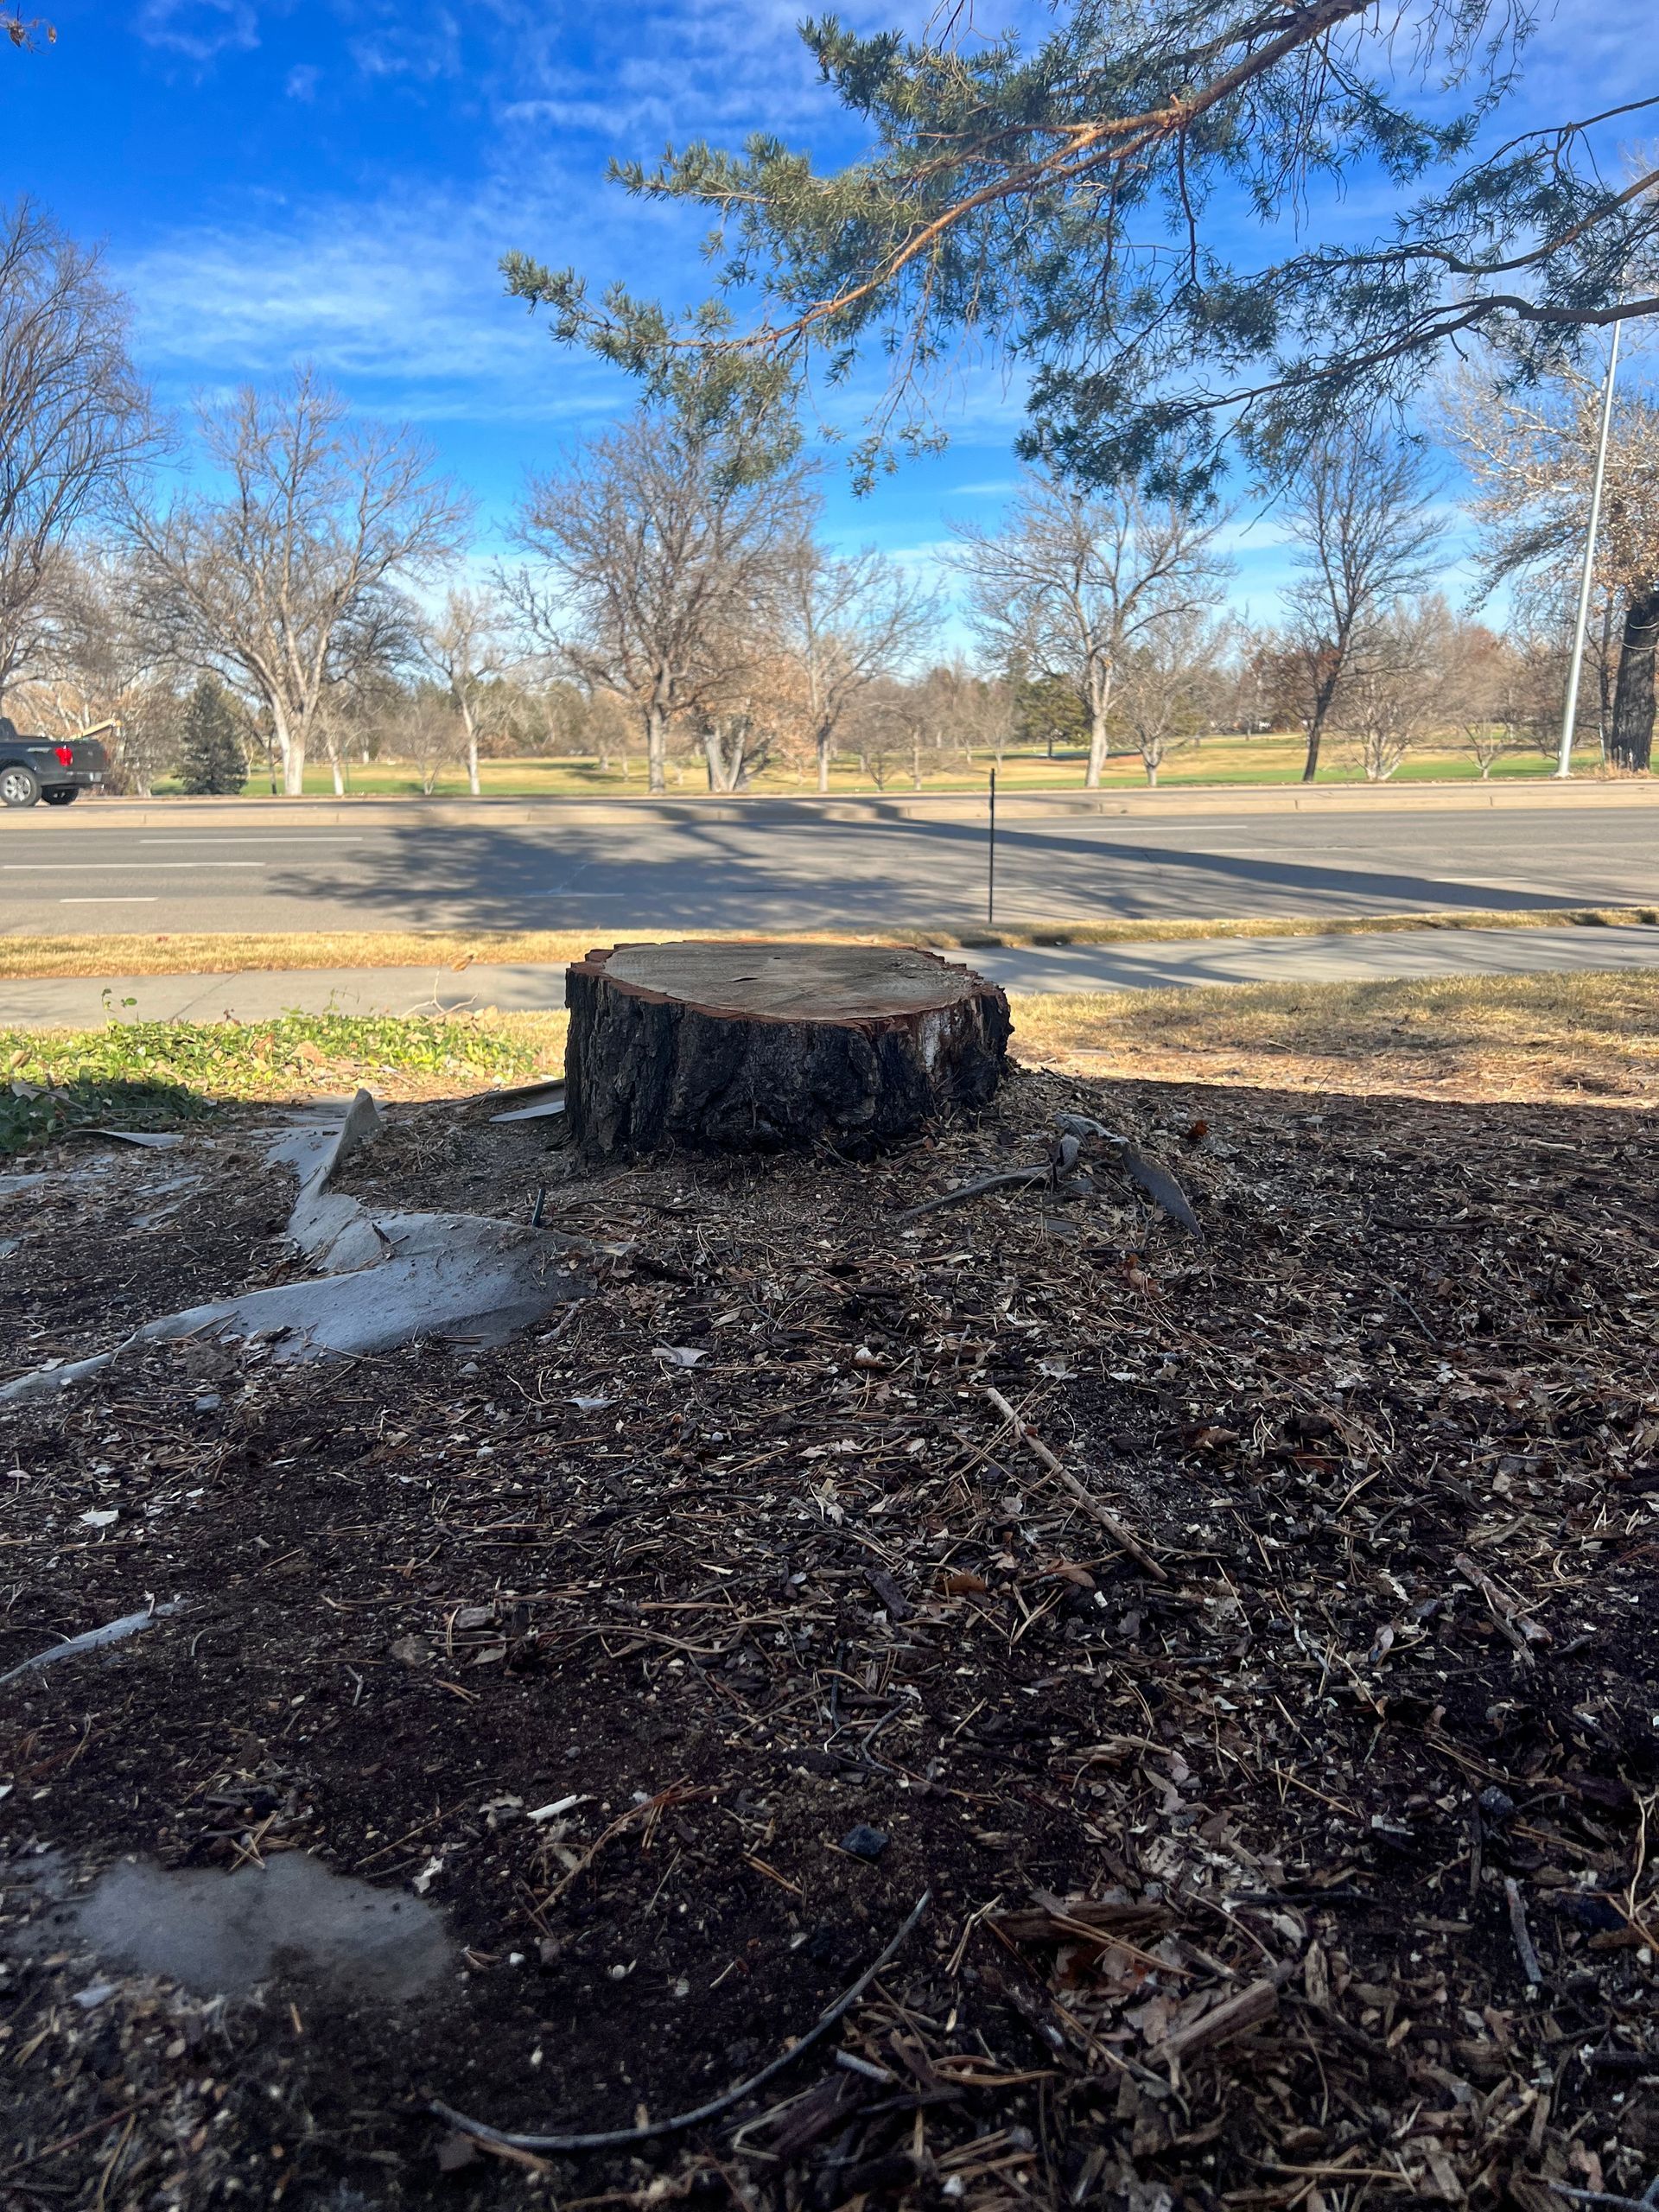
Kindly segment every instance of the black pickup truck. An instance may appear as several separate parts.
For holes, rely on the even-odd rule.
[[[109,772],[109,759],[103,743],[92,737],[57,742],[44,736],[22,736],[8,716],[0,715],[0,803],[8,807],[28,807],[42,799],[50,805],[67,806],[84,790],[102,788]]]

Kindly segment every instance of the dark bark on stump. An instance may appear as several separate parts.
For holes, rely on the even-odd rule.
[[[861,1150],[989,1100],[1003,1071],[1011,1024],[1005,994],[967,969],[912,949],[694,943],[597,950],[568,970],[567,1122],[572,1141],[588,1151],[626,1156],[671,1145],[696,1150],[774,1150],[824,1141]]]

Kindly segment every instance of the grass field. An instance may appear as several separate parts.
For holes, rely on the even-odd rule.
[[[643,935],[598,922],[587,930],[435,931],[66,935],[0,937],[0,979],[227,974],[418,967],[458,971],[474,964],[566,964],[597,943],[639,940]],[[1659,907],[1506,910],[1325,918],[1289,917],[1050,922],[996,931],[894,930],[858,933],[799,932],[801,942],[922,944],[943,951],[1028,947],[1351,935],[1482,928],[1597,927],[1659,924]]]
[[[1294,986],[1249,986],[1014,998],[1015,1052],[1020,1058],[1090,1075],[1330,1092],[1510,1100],[1589,1097],[1636,1107],[1659,1103],[1659,971]],[[402,1019],[296,1014],[255,1024],[117,1023],[79,1033],[0,1033],[10,1090],[0,1095],[0,1152],[17,1152],[79,1126],[107,1122],[157,1128],[207,1117],[223,1103],[277,1101],[366,1084],[380,1095],[404,1098],[449,1095],[526,1080],[562,1068],[566,1016],[551,1013]]]
[[[1300,782],[1303,747],[1295,735],[1209,738],[1172,753],[1159,777],[1160,788],[1292,785]],[[527,757],[481,762],[480,780],[486,797],[645,796],[646,784],[641,762],[601,772],[595,760]],[[831,791],[846,795],[982,790],[995,757],[984,752],[966,768],[959,762],[914,782],[908,764],[890,763],[879,780],[849,758],[836,763]],[[999,771],[999,789],[1012,792],[1073,790],[1084,784],[1084,758],[1075,753],[1051,760],[1039,752],[1008,750]],[[346,772],[349,791],[359,796],[419,797],[422,780],[413,766],[389,760],[351,764]],[[1396,783],[1479,779],[1477,766],[1467,752],[1427,747],[1409,757],[1393,779]],[[1359,764],[1339,745],[1329,748],[1317,780],[1321,785],[1363,784]],[[1493,777],[1503,781],[1548,776],[1555,764],[1540,753],[1522,753],[1499,761]],[[817,779],[772,768],[761,775],[752,787],[756,792],[790,795],[816,792]],[[1145,789],[1147,777],[1137,756],[1111,760],[1104,779],[1107,788]],[[695,764],[682,763],[668,775],[670,796],[706,796],[706,778]],[[333,793],[333,775],[324,761],[308,764],[304,785],[308,796]],[[466,772],[455,767],[437,779],[433,796],[465,796]],[[264,763],[244,794],[251,802],[271,797]],[[1588,774],[1600,768],[1599,752],[1585,747],[1575,759],[1578,772]],[[160,796],[177,790],[165,779],[156,787]]]

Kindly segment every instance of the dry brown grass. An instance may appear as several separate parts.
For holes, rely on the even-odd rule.
[[[1474,1100],[1598,1100],[1637,1109],[1659,1103],[1659,970],[1312,984],[1230,986],[1020,998],[1014,1003],[1019,1056],[1098,1076],[1251,1084],[1361,1095],[1394,1094]]]
[[[420,966],[457,969],[470,964],[564,964],[597,944],[648,939],[663,932],[621,930],[601,923],[580,930],[169,934],[18,936],[0,938],[0,979],[295,971]],[[1338,936],[1408,931],[1659,925],[1659,907],[1474,912],[1325,918],[1281,917],[1035,922],[992,930],[875,928],[856,932],[807,930],[793,933],[800,942],[917,944],[944,950],[1216,939]]]

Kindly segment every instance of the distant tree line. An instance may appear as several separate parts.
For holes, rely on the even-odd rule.
[[[1087,487],[1052,466],[1030,465],[998,522],[956,524],[947,556],[976,655],[948,652],[946,592],[872,547],[849,553],[827,546],[815,470],[768,422],[686,384],[569,449],[528,485],[505,560],[473,556],[474,507],[410,430],[362,423],[313,372],[200,406],[187,436],[159,421],[129,359],[126,306],[99,264],[27,200],[0,214],[0,708],[52,735],[113,721],[118,779],[137,792],[169,776],[188,791],[302,790],[308,764],[326,763],[336,791],[373,760],[408,763],[423,789],[508,753],[588,759],[661,791],[691,777],[727,792],[779,770],[828,791],[839,760],[887,789],[1010,747],[1074,760],[1088,787],[1127,758],[1155,784],[1171,758],[1216,734],[1298,731],[1309,779],[1335,747],[1377,782],[1427,745],[1465,750],[1484,777],[1511,753],[1553,750],[1596,425],[1595,389],[1574,372],[1522,399],[1471,368],[1446,398],[1441,428],[1468,466],[1485,596],[1509,594],[1502,626],[1453,605],[1444,589],[1449,510],[1421,449],[1386,423],[1347,414],[1230,512],[1205,490]],[[1649,767],[1659,621],[1659,410],[1626,401],[1615,421],[1582,728],[1616,770]],[[1287,543],[1294,574],[1276,623],[1248,625],[1228,610],[1234,525],[1265,512]]]

